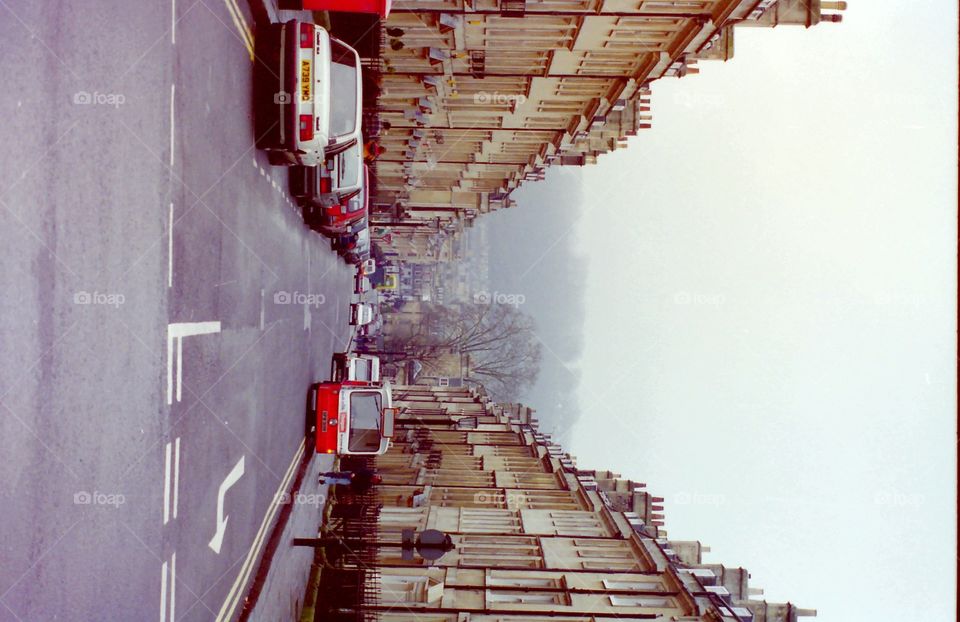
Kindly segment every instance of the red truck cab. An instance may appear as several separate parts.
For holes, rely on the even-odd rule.
[[[394,421],[397,409],[393,408],[390,387],[365,381],[319,382],[311,386],[308,398],[308,435],[312,432],[315,437],[314,446],[317,453],[347,455],[383,455],[387,450],[394,431]]]

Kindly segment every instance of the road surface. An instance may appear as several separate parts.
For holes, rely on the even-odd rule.
[[[253,26],[247,5],[229,0],[91,0],[80,3],[0,0],[0,112],[0,234],[4,246],[0,272],[0,469],[0,620],[212,620],[224,613],[240,591],[248,555],[302,445],[304,396],[311,379],[327,377],[331,352],[347,345],[351,271],[320,237],[305,228],[286,190],[286,174],[253,149],[252,64],[246,31]]]

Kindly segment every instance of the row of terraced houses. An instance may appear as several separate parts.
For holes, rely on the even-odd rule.
[[[796,622],[799,616],[816,616],[815,611],[763,600],[761,590],[750,587],[748,571],[703,560],[707,548],[696,541],[671,541],[663,527],[662,500],[649,494],[643,484],[620,478],[616,473],[581,469],[570,455],[539,430],[533,411],[521,405],[493,403],[480,388],[409,385],[394,387],[395,404],[402,408],[393,445],[386,455],[371,459],[385,482],[362,499],[343,498],[332,511],[331,532],[341,537],[361,536],[371,545],[361,554],[344,556],[322,573],[320,602],[326,608],[318,618],[329,621],[376,620],[387,622],[597,622],[610,619],[634,621],[655,619],[689,622]],[[437,529],[450,536],[455,548],[434,561],[403,555],[399,547],[404,529],[418,531]]]
[[[380,245],[405,261],[435,261],[452,257],[442,241],[481,214],[514,204],[509,193],[525,181],[543,179],[548,165],[590,165],[601,154],[626,146],[626,139],[651,126],[651,84],[658,79],[697,73],[700,60],[729,60],[733,55],[736,27],[810,26],[840,20],[847,3],[822,0],[396,0],[384,27],[380,70],[379,117],[386,125],[380,139],[387,152],[377,161],[375,204],[395,217],[424,225],[384,228]]]

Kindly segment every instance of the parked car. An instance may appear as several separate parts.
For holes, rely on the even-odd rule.
[[[390,439],[394,433],[394,425],[397,409],[393,408],[390,386],[386,384],[380,386],[365,382],[344,380],[314,383],[308,392],[305,433],[308,439],[308,447],[313,448],[319,453],[346,455],[383,455],[388,451]]]
[[[365,165],[360,168],[363,172],[359,186],[347,193],[328,193],[325,197],[336,196],[342,202],[330,205],[326,205],[327,201],[315,200],[316,194],[309,194],[301,199],[302,210],[304,221],[313,229],[332,237],[347,234],[357,228],[359,222],[365,219],[368,213],[370,196],[368,191],[369,171]]]
[[[370,258],[370,242],[369,229],[365,228],[358,232],[356,242],[352,248],[346,250],[343,254],[344,259],[349,263],[356,265],[360,265],[364,261]]]
[[[357,143],[334,155],[329,156],[318,166],[295,166],[290,169],[290,192],[301,205],[314,207],[319,209],[332,207],[342,204],[350,197],[358,193],[365,182],[362,145]]]
[[[368,292],[371,288],[371,284],[368,278],[364,276],[362,272],[358,270],[354,278],[354,293],[361,294]]]
[[[343,254],[350,251],[356,247],[360,232],[368,228],[368,221],[366,215],[364,217],[352,222],[345,231],[331,235],[331,248]]]
[[[383,325],[383,316],[376,313],[374,318],[370,323],[360,326],[358,330],[359,335],[363,337],[373,337],[381,332]]]
[[[361,263],[360,267],[360,271],[365,275],[369,275],[373,274],[376,270],[376,260],[373,258],[368,258]]]
[[[380,359],[376,356],[370,355],[350,354],[346,352],[334,353],[332,358],[331,381],[340,382],[346,380],[359,382],[380,383]]]
[[[330,36],[323,28],[312,23],[294,19],[284,23],[266,26],[263,35],[258,30],[255,80],[259,99],[255,127],[257,146],[269,152],[271,164],[317,166],[327,157],[361,143],[361,119],[362,85],[359,55],[353,48]]]
[[[373,307],[369,303],[358,302],[350,304],[350,325],[358,326],[362,326],[371,322],[373,318]]]

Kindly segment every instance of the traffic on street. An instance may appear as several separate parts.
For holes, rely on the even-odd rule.
[[[366,223],[369,174],[363,162],[360,59],[301,11],[286,21],[274,6],[230,0],[136,3],[114,0],[73,3],[0,1],[0,68],[8,83],[1,95],[3,148],[0,152],[0,229],[3,233],[0,395],[0,440],[2,444],[0,620],[232,620],[239,616],[294,477],[320,444],[309,424],[311,386],[330,380],[332,356],[352,351],[357,324],[370,324],[376,295],[358,288],[371,253]],[[369,375],[339,380],[354,387],[359,415],[351,426],[378,425],[390,414],[389,387]],[[324,453],[315,468],[330,470],[335,456]]]

